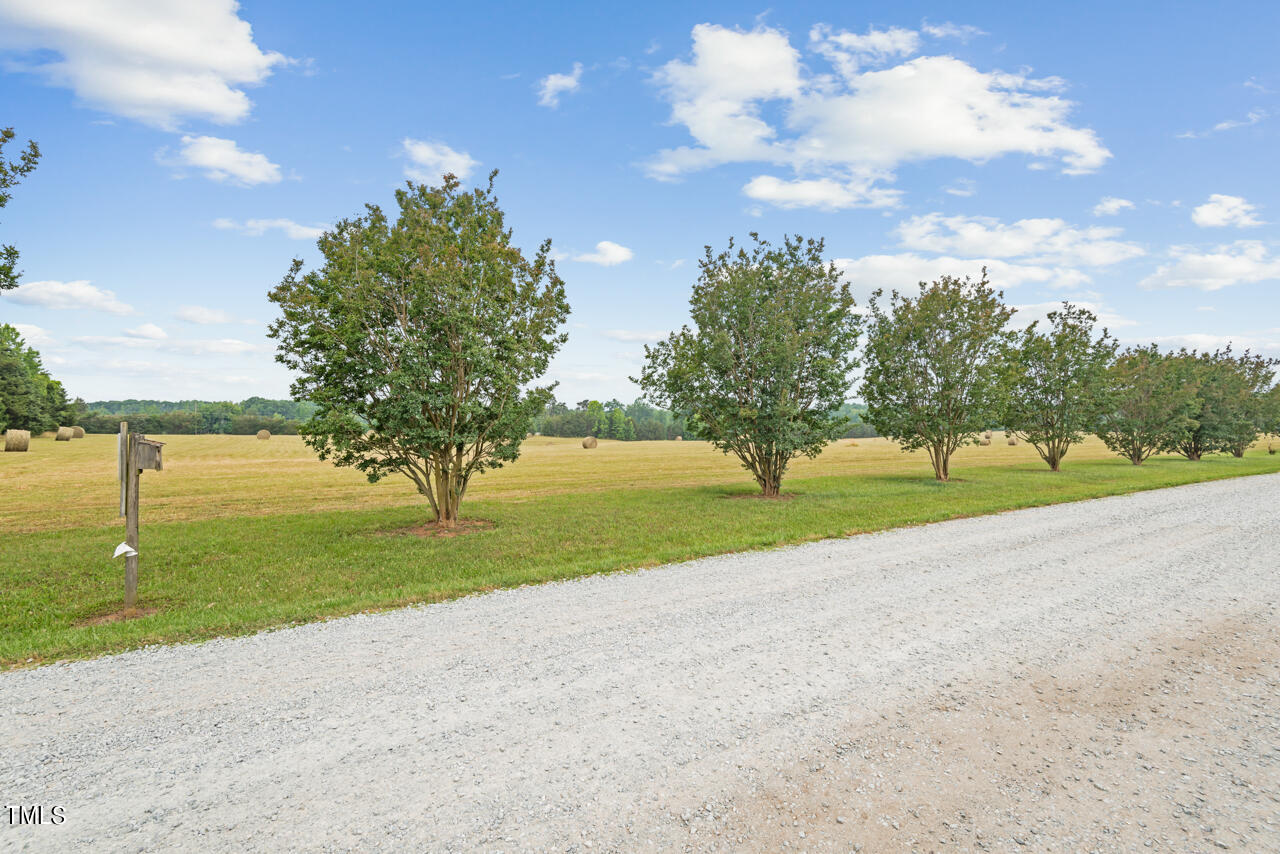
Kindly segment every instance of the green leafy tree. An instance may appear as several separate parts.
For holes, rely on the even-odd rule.
[[[627,440],[628,426],[629,421],[621,408],[615,408],[608,411],[608,430],[607,434],[609,438],[620,440]],[[633,430],[630,438],[634,438]]]
[[[1154,344],[1144,347],[1130,348],[1120,354],[1109,368],[1106,383],[1109,405],[1099,417],[1095,432],[1108,448],[1136,465],[1140,465],[1157,451],[1174,445],[1188,435],[1197,425],[1196,418],[1200,405],[1197,395],[1197,380],[1184,352],[1178,354],[1164,353]]]
[[[1225,357],[1219,369],[1223,375],[1225,416],[1223,449],[1240,458],[1266,428],[1268,403],[1266,396],[1275,375],[1275,368],[1280,361],[1247,352],[1238,357]]]
[[[1261,432],[1274,436],[1280,436],[1280,384],[1277,384],[1262,396],[1259,407],[1259,427]]]
[[[6,161],[3,155],[3,148],[15,138],[15,131],[11,127],[0,129],[0,208],[4,208],[12,198],[11,188],[20,183],[21,179],[34,171],[40,157],[39,148],[33,140],[29,142],[17,161]],[[0,290],[8,290],[16,287],[21,276],[16,267],[19,257],[18,249],[11,245],[0,245]]]
[[[550,240],[543,242],[531,261],[514,245],[493,189],[495,171],[486,187],[464,192],[455,176],[446,175],[440,187],[411,184],[395,193],[400,215],[393,221],[371,204],[363,216],[342,221],[317,241],[326,263],[318,270],[304,274],[298,260],[271,296],[283,314],[269,328],[279,347],[278,360],[298,373],[292,395],[315,403],[317,411],[300,432],[322,458],[363,471],[372,482],[394,472],[409,477],[428,501],[440,526],[453,527],[472,476],[515,460],[532,422],[552,398],[552,386],[534,387],[567,336],[558,331],[570,312],[552,257]]]
[[[946,276],[930,284],[921,281],[917,298],[910,298],[893,291],[886,306],[882,290],[876,291],[870,303],[870,315],[862,396],[868,407],[866,419],[880,435],[896,440],[905,451],[926,449],[938,481],[950,480],[950,457],[959,446],[976,441],[977,435],[1004,415],[1010,376],[1009,352],[1016,335],[1006,327],[1014,311],[1002,302],[1003,294],[992,290],[984,267],[980,282]]]
[[[1083,440],[1093,429],[1109,404],[1107,383],[1109,367],[1115,356],[1118,344],[1104,329],[1096,340],[1092,333],[1098,318],[1087,310],[1064,302],[1062,309],[1048,312],[1049,330],[1041,332],[1036,321],[1024,330],[1013,355],[1019,368],[1010,387],[1004,422],[1007,428],[1031,444],[1054,473],[1059,471],[1061,463],[1071,446]]]
[[[860,324],[847,283],[842,283],[836,267],[823,259],[824,242],[789,236],[777,247],[752,232],[753,246],[714,253],[708,245],[690,302],[693,329],[687,326],[646,350],[646,362],[637,381],[651,401],[696,420],[699,434],[725,453],[733,453],[752,474],[765,496],[776,497],[789,462],[798,455],[814,457],[846,428],[847,420],[835,414],[848,392]],[[671,437],[685,431],[681,422]]]
[[[598,437],[608,437],[609,425],[609,417],[604,407],[600,402],[594,400],[587,402],[586,411],[591,421],[590,435]]]
[[[6,324],[0,324],[0,429],[22,429],[38,433],[58,426],[57,416],[61,414],[58,407],[66,407],[66,396],[60,383],[54,380],[45,372],[38,352],[27,345],[16,328]]]
[[[1194,386],[1198,403],[1195,426],[1182,435],[1166,442],[1162,449],[1179,453],[1191,461],[1198,461],[1207,453],[1230,453],[1240,457],[1258,436],[1259,396],[1269,387],[1276,361],[1247,352],[1236,358],[1230,346],[1212,353],[1181,352],[1176,357],[1188,379],[1188,384]]]

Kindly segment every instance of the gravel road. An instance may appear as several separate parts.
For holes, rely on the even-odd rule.
[[[266,633],[0,674],[0,805],[62,805],[66,821],[34,827],[0,824],[0,849],[41,851],[772,850],[1280,850],[1280,475],[1266,475],[1023,511],[470,597],[458,601]]]

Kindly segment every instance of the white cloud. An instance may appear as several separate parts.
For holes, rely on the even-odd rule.
[[[982,266],[987,266],[990,280],[997,289],[1016,287],[1026,283],[1067,288],[1078,287],[1088,282],[1090,278],[1079,270],[1040,265],[1018,264],[991,258],[926,257],[915,253],[869,255],[858,258],[837,258],[834,262],[853,286],[864,295],[877,288],[913,292],[920,281],[932,282],[944,275],[979,277]]]
[[[988,34],[976,26],[968,25],[958,25],[951,22],[945,22],[936,26],[925,22],[921,25],[921,32],[935,39],[954,38],[963,42],[967,42],[973,38]]]
[[[55,343],[55,338],[45,329],[34,324],[10,323],[18,331],[28,346],[38,349]]]
[[[1259,241],[1240,240],[1233,243],[1219,246],[1211,252],[1199,252],[1194,247],[1176,246],[1171,248],[1172,263],[1161,266],[1138,284],[1144,289],[1189,287],[1212,291],[1235,285],[1280,280],[1280,258],[1271,254],[1267,246]]]
[[[263,219],[250,219],[241,223],[227,218],[219,218],[213,221],[214,228],[237,231],[247,236],[261,236],[270,230],[279,230],[292,239],[315,240],[323,234],[328,226],[304,226],[286,218]]]
[[[131,333],[124,336],[78,336],[71,340],[78,344],[93,347],[107,347],[151,350],[161,352],[169,352],[197,356],[220,355],[239,355],[258,352],[265,352],[270,349],[266,344],[254,343],[232,338],[210,339],[173,339],[137,336]]]
[[[635,255],[631,249],[611,241],[604,240],[597,243],[593,253],[586,253],[573,256],[571,260],[579,262],[591,263],[606,266],[614,266],[632,259]]]
[[[870,28],[866,34],[858,34],[846,31],[833,32],[826,24],[818,24],[812,28],[809,35],[811,48],[831,62],[844,78],[851,80],[855,78],[860,68],[869,65],[881,65],[895,58],[910,56],[919,50],[920,38],[917,32],[897,27],[881,30]]]
[[[1267,111],[1259,109],[1249,111],[1244,119],[1238,120],[1234,119],[1221,121],[1208,130],[1200,132],[1188,131],[1177,134],[1178,138],[1194,139],[1207,137],[1215,133],[1254,125],[1268,117]]]
[[[178,319],[191,323],[201,325],[211,325],[247,322],[238,320],[235,316],[223,310],[194,305],[187,305],[179,308],[174,315]]]
[[[976,193],[977,185],[974,180],[966,178],[959,178],[951,185],[943,188],[946,193],[960,197],[971,197]]]
[[[667,338],[667,333],[659,331],[641,331],[614,329],[601,332],[604,337],[625,342],[654,342]]]
[[[83,310],[98,311],[116,315],[129,315],[137,313],[133,307],[118,300],[114,292],[93,286],[86,279],[66,282],[56,281],[41,281],[26,283],[4,294],[6,298],[18,303],[56,310]]]
[[[582,63],[575,62],[569,74],[556,73],[550,74],[540,80],[539,85],[539,105],[554,108],[558,107],[560,94],[576,92],[580,87],[580,82],[583,71]]]
[[[1071,103],[1056,93],[1064,85],[1058,78],[1033,78],[1024,73],[983,72],[950,56],[923,56],[880,69],[861,70],[869,62],[886,63],[915,49],[909,31],[874,31],[861,35],[815,27],[813,49],[833,61],[840,76],[810,73],[785,32],[762,26],[747,32],[702,23],[692,29],[692,58],[665,63],[653,77],[671,107],[671,123],[686,127],[695,144],[661,151],[647,166],[651,177],[671,181],[686,173],[729,163],[765,163],[795,171],[795,182],[825,181],[857,185],[866,193],[904,163],[950,156],[978,163],[1006,154],[1031,155],[1043,166],[1056,159],[1069,175],[1093,171],[1111,156],[1092,130],[1070,125]],[[819,205],[833,210],[832,198],[848,201],[825,185],[803,184]],[[802,193],[776,193],[791,205],[804,204]],[[765,107],[780,115],[778,119],[766,118]],[[772,188],[784,187],[782,178]]]
[[[1031,304],[1015,304],[1011,306],[1018,311],[1010,324],[1018,328],[1024,328],[1034,321],[1040,321],[1043,327],[1047,321],[1047,314],[1051,311],[1060,311],[1062,307],[1062,300]],[[1075,306],[1091,312],[1097,319],[1097,325],[1111,329],[1128,327],[1138,325],[1137,321],[1121,316],[1106,306],[1092,301],[1072,299],[1067,300]]]
[[[1192,219],[1195,224],[1202,227],[1221,227],[1226,226],[1251,227],[1265,224],[1255,217],[1256,207],[1241,197],[1219,194],[1211,194],[1208,202],[1193,209]]]
[[[254,42],[251,26],[239,17],[236,0],[211,0],[207,2],[138,2],[134,0],[59,0],[55,2],[0,1],[0,47],[30,52],[30,57],[16,67],[42,75],[49,84],[72,89],[80,100],[93,107],[157,127],[173,130],[187,116],[222,123],[239,122],[249,114],[252,104],[242,88],[264,82],[276,66],[290,61],[279,53],[261,50]]]
[[[242,186],[277,183],[281,180],[280,167],[271,162],[264,154],[240,150],[235,141],[211,136],[186,136],[181,139],[182,146],[177,157],[177,164],[201,169],[209,179],[221,182],[226,181]]]
[[[992,217],[947,216],[933,213],[902,221],[895,230],[904,249],[998,258],[1021,258],[1037,264],[1062,265],[1106,266],[1143,255],[1145,250],[1135,244],[1114,239],[1120,235],[1121,229],[1094,226],[1085,228],[1073,227],[1061,219],[1051,218],[1023,219],[1007,225]]]
[[[415,181],[434,184],[445,174],[453,174],[460,180],[465,180],[479,163],[467,153],[458,151],[441,142],[416,140],[411,138],[405,138],[402,142],[403,153],[411,162],[404,169],[405,175]]]
[[[126,330],[125,334],[131,337],[152,340],[163,340],[168,338],[167,334],[163,329],[156,325],[151,323],[145,323],[133,329]]]
[[[1092,210],[1093,216],[1110,216],[1118,214],[1122,210],[1135,208],[1135,204],[1131,201],[1126,199],[1108,196],[1102,198],[1099,202]]]
[[[743,188],[743,193],[753,199],[769,202],[784,209],[811,207],[832,211],[850,208],[876,208],[898,206],[901,191],[873,187],[870,180],[853,180],[841,182],[828,178],[787,181],[773,176],[761,175],[753,178]]]
[[[1153,337],[1151,341],[1166,347],[1191,349],[1210,352],[1231,346],[1237,352],[1247,349],[1256,353],[1273,354],[1280,353],[1280,336],[1275,329],[1268,332],[1256,332],[1237,335],[1219,335],[1203,333],[1194,333]]]

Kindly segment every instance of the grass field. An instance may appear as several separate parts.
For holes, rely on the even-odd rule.
[[[1061,473],[1053,475],[1028,446],[1009,447],[998,434],[992,446],[964,448],[953,461],[954,482],[937,484],[924,454],[904,454],[885,440],[840,441],[815,460],[798,460],[783,485],[788,501],[734,500],[754,495],[754,484],[738,464],[700,442],[607,442],[588,452],[575,440],[534,437],[516,465],[477,478],[463,506],[463,516],[492,524],[456,537],[422,537],[405,532],[430,518],[425,503],[402,477],[370,486],[360,474],[318,462],[296,437],[165,436],[165,470],[142,475],[140,604],[155,613],[128,621],[103,621],[121,605],[123,565],[110,554],[123,537],[123,521],[117,517],[116,437],[94,436],[64,444],[36,438],[29,453],[0,455],[0,667],[119,651],[147,644],[208,638],[366,610],[442,600],[479,591],[933,521],[1240,475],[1280,471],[1280,457],[1255,448],[1241,460],[1217,455],[1198,463],[1160,456],[1137,468],[1111,455],[1094,439],[1072,450]]]

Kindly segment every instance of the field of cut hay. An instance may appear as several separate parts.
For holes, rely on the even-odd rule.
[[[457,537],[422,536],[428,505],[401,476],[370,485],[360,473],[318,461],[296,436],[165,436],[164,471],[145,471],[141,477],[140,619],[119,619],[123,564],[110,556],[125,532],[118,514],[115,435],[92,435],[70,442],[34,436],[26,453],[0,453],[0,585],[0,665],[10,666],[125,649],[145,644],[230,635],[364,610],[446,599],[467,593],[946,519],[1227,477],[1280,471],[1280,457],[1259,446],[1240,459],[1216,455],[1198,463],[1162,456],[1136,468],[1092,440],[1068,454],[1060,474],[1052,474],[1026,443],[1011,446],[997,433],[991,445],[964,448],[952,461],[952,483],[936,483],[925,454],[906,454],[882,439],[841,440],[813,460],[796,460],[783,485],[784,501],[748,500],[759,491],[739,464],[702,442],[601,442],[585,450],[580,439],[530,438],[516,464],[476,477],[461,510],[466,527]]]

